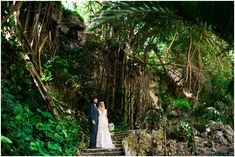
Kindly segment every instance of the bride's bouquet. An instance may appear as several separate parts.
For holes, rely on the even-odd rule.
[[[108,126],[110,132],[114,131],[114,124],[113,123],[109,123]]]

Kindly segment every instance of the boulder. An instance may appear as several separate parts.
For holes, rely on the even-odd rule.
[[[226,139],[225,140],[224,136],[221,136],[220,141],[221,144],[224,145],[228,145],[228,143]]]
[[[207,127],[203,133],[200,133],[197,129],[193,129],[194,133],[194,138],[196,149],[196,155],[210,155],[208,156],[219,154],[229,154],[233,153],[234,148],[233,148],[233,142],[234,144],[233,137],[234,139],[233,130],[229,125],[224,125],[219,122],[210,121]],[[158,130],[153,130],[150,132],[146,130],[140,130],[132,132],[125,141],[123,141],[124,148],[126,155],[131,156],[147,156],[145,155],[151,156],[155,156],[164,155],[164,147],[163,128],[160,127]],[[187,142],[179,142],[168,137],[167,144],[167,155],[174,156],[180,156],[185,155],[189,156],[192,155],[190,149]],[[229,151],[226,150],[231,147],[232,147]],[[226,151],[228,152],[222,152]]]
[[[206,148],[199,148],[198,152],[196,153],[201,154],[206,154],[207,152]]]
[[[194,124],[193,122],[193,127],[198,131],[201,133],[205,132],[206,130],[206,125],[203,123],[195,122]]]
[[[212,141],[205,141],[204,143],[204,147],[205,146],[210,148],[214,146],[214,142]]]
[[[124,138],[122,142],[123,148],[125,152],[125,155],[129,156],[133,156],[131,155],[135,156],[136,154],[135,150],[133,148],[135,144],[134,138],[133,134],[135,133],[131,133],[128,137]]]
[[[224,126],[221,122],[216,122],[211,120],[207,126],[210,130],[211,131],[223,130]]]
[[[172,155],[171,156],[178,154],[177,153],[176,140],[168,140],[167,146],[168,154],[168,155]]]
[[[212,148],[212,152],[216,152],[216,148]]]
[[[193,132],[195,136],[200,135],[200,133],[197,129],[193,128]]]
[[[234,137],[233,136],[229,136],[225,135],[224,137],[231,143],[234,143]]]
[[[164,145],[163,141],[164,143],[163,138],[163,128],[158,129],[160,130],[152,130],[153,143],[157,146],[156,147],[157,151],[161,154],[164,154],[164,148],[163,145]]]
[[[230,130],[225,129],[222,131],[224,135],[229,136],[234,136],[233,132],[228,131]]]
[[[228,125],[226,125],[223,130],[224,131],[222,131],[224,136],[228,141],[229,142],[234,143],[234,132],[230,126]]]
[[[234,131],[229,125],[225,125],[224,129],[230,131],[232,134]]]
[[[194,140],[196,144],[200,144],[200,143],[202,140],[199,136],[195,135]]]
[[[146,156],[146,152],[149,152],[151,148],[152,144],[151,135],[146,132],[146,130],[141,130],[139,134],[139,142],[138,140],[139,150],[137,147],[137,155],[144,156]]]
[[[220,139],[222,138],[223,134],[221,131],[214,131],[212,135],[213,141],[216,143],[220,143]]]
[[[205,139],[208,137],[207,133],[205,132],[203,133],[201,133],[200,136]]]
[[[162,156],[164,151],[163,142],[163,130],[161,129],[157,130],[151,130],[153,131],[149,133],[147,130],[140,130],[132,132],[129,136],[122,141],[125,152],[126,155],[130,155],[133,156],[137,155],[140,156],[144,156],[152,154],[162,154]]]

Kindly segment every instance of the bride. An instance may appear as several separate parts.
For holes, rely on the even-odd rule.
[[[108,126],[107,109],[105,109],[105,105],[103,101],[100,101],[99,104],[98,110],[99,114],[98,121],[99,121],[98,126],[97,139],[96,143],[96,147],[101,148],[115,148],[114,143],[113,145],[112,141]]]

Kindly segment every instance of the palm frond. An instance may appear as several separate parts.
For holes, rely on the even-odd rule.
[[[174,17],[180,19],[181,16],[184,20],[193,22],[202,27],[214,31],[218,35],[225,39],[230,43],[233,44],[234,33],[234,13],[233,2],[226,1],[224,2],[215,2],[211,1],[203,2],[188,1],[176,2],[162,2],[164,1],[159,2],[155,1],[155,2],[150,1],[140,2],[120,1],[122,2],[105,2],[102,10],[103,12],[98,13],[94,19],[94,20],[98,22],[92,22],[91,30],[93,30],[101,25],[106,22],[116,19],[125,14],[127,15],[130,14],[142,13],[145,14],[149,12],[154,13],[163,14],[169,17],[169,18]],[[153,15],[152,19],[153,21],[155,17]]]

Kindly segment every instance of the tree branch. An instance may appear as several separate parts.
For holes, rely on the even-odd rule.
[[[22,1],[20,1],[16,2],[16,3],[14,6],[13,4],[8,14],[4,17],[3,18],[1,21],[1,25],[2,25],[8,20],[6,19],[10,19],[9,18],[13,13],[13,12],[17,10],[21,7],[22,3]]]
[[[172,46],[175,40],[177,32],[178,29],[176,27],[176,30],[174,34],[174,36],[169,46],[166,51],[168,52]]]

